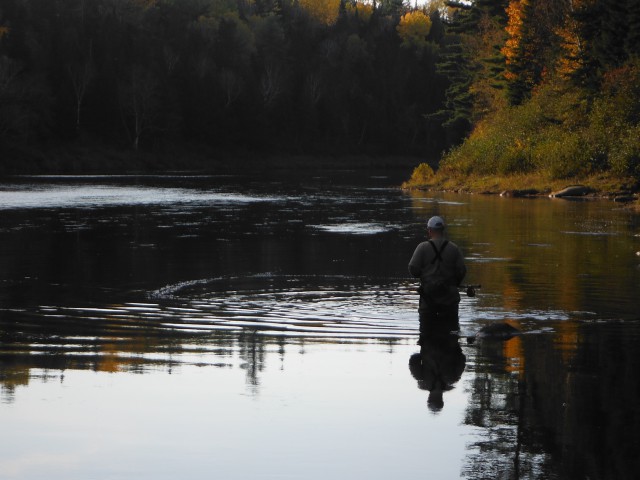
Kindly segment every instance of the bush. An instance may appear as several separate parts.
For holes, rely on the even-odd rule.
[[[640,180],[640,124],[628,129],[626,134],[620,136],[619,141],[613,145],[609,154],[609,162],[612,172],[618,175],[625,176],[629,175]]]
[[[408,183],[411,185],[424,185],[428,183],[432,180],[435,174],[431,166],[426,163],[421,163],[413,170],[412,175]]]
[[[546,172],[550,178],[557,179],[569,178],[576,175],[589,173],[591,169],[591,162],[592,152],[586,145],[579,133],[570,131],[564,131],[559,128],[548,130],[542,139],[536,145],[532,153],[533,160],[538,170]]]
[[[503,108],[476,126],[469,138],[460,146],[452,150],[443,160],[441,171],[446,172],[485,175],[510,175],[537,171],[555,179],[561,179],[598,172],[610,171],[616,175],[640,177],[640,68],[633,63],[607,75],[601,92],[595,96],[575,88],[569,89],[560,82],[552,82],[539,88],[530,100],[519,106]]]

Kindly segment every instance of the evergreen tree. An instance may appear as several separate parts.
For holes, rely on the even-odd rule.
[[[503,30],[506,21],[505,0],[479,0],[471,4],[459,2],[448,2],[447,5],[452,13],[446,25],[446,34],[442,42],[438,72],[449,81],[444,108],[431,118],[441,120],[447,134],[448,146],[457,144],[470,132],[473,122],[486,113],[488,103],[495,103],[494,97],[501,94],[496,92],[501,89],[504,70],[504,57],[499,50],[502,44]]]

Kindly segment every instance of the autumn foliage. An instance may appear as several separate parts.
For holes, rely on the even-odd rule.
[[[341,0],[299,0],[300,6],[310,14],[315,19],[325,25],[333,25],[337,21]]]
[[[603,173],[640,178],[640,70],[638,59],[640,51],[640,2],[629,0],[614,2],[607,0],[509,0],[502,23],[506,38],[501,46],[503,84],[496,83],[496,98],[501,95],[507,102],[490,106],[477,102],[479,85],[486,85],[486,80],[474,72],[486,72],[477,66],[486,62],[486,49],[478,48],[478,38],[482,39],[481,22],[469,23],[470,11],[477,10],[474,18],[481,18],[498,1],[478,1],[458,16],[467,20],[463,43],[472,54],[464,60],[472,67],[466,79],[468,87],[461,90],[477,97],[469,116],[473,121],[472,131],[464,143],[450,152],[443,161],[440,174],[465,175],[476,173],[483,175],[506,175],[534,173],[552,178],[565,178]]]
[[[427,44],[427,38],[430,32],[432,23],[430,17],[421,11],[417,10],[404,14],[401,18],[399,23],[396,28],[402,41],[402,46],[407,48],[414,47],[418,49],[424,48]]]

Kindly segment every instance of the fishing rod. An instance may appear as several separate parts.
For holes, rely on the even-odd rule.
[[[480,284],[462,284],[457,287],[460,290],[464,290],[467,296],[470,297],[475,297],[476,295],[476,289],[478,289],[482,288]],[[417,291],[421,296],[424,295],[423,287],[422,285],[417,288]]]

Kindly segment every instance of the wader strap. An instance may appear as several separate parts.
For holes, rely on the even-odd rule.
[[[437,247],[435,244],[432,240],[428,240],[431,245],[434,251],[435,255],[434,259],[430,262],[433,264],[437,261],[442,263],[443,259],[441,255],[448,243],[448,239],[444,241],[440,250],[439,251]]]

